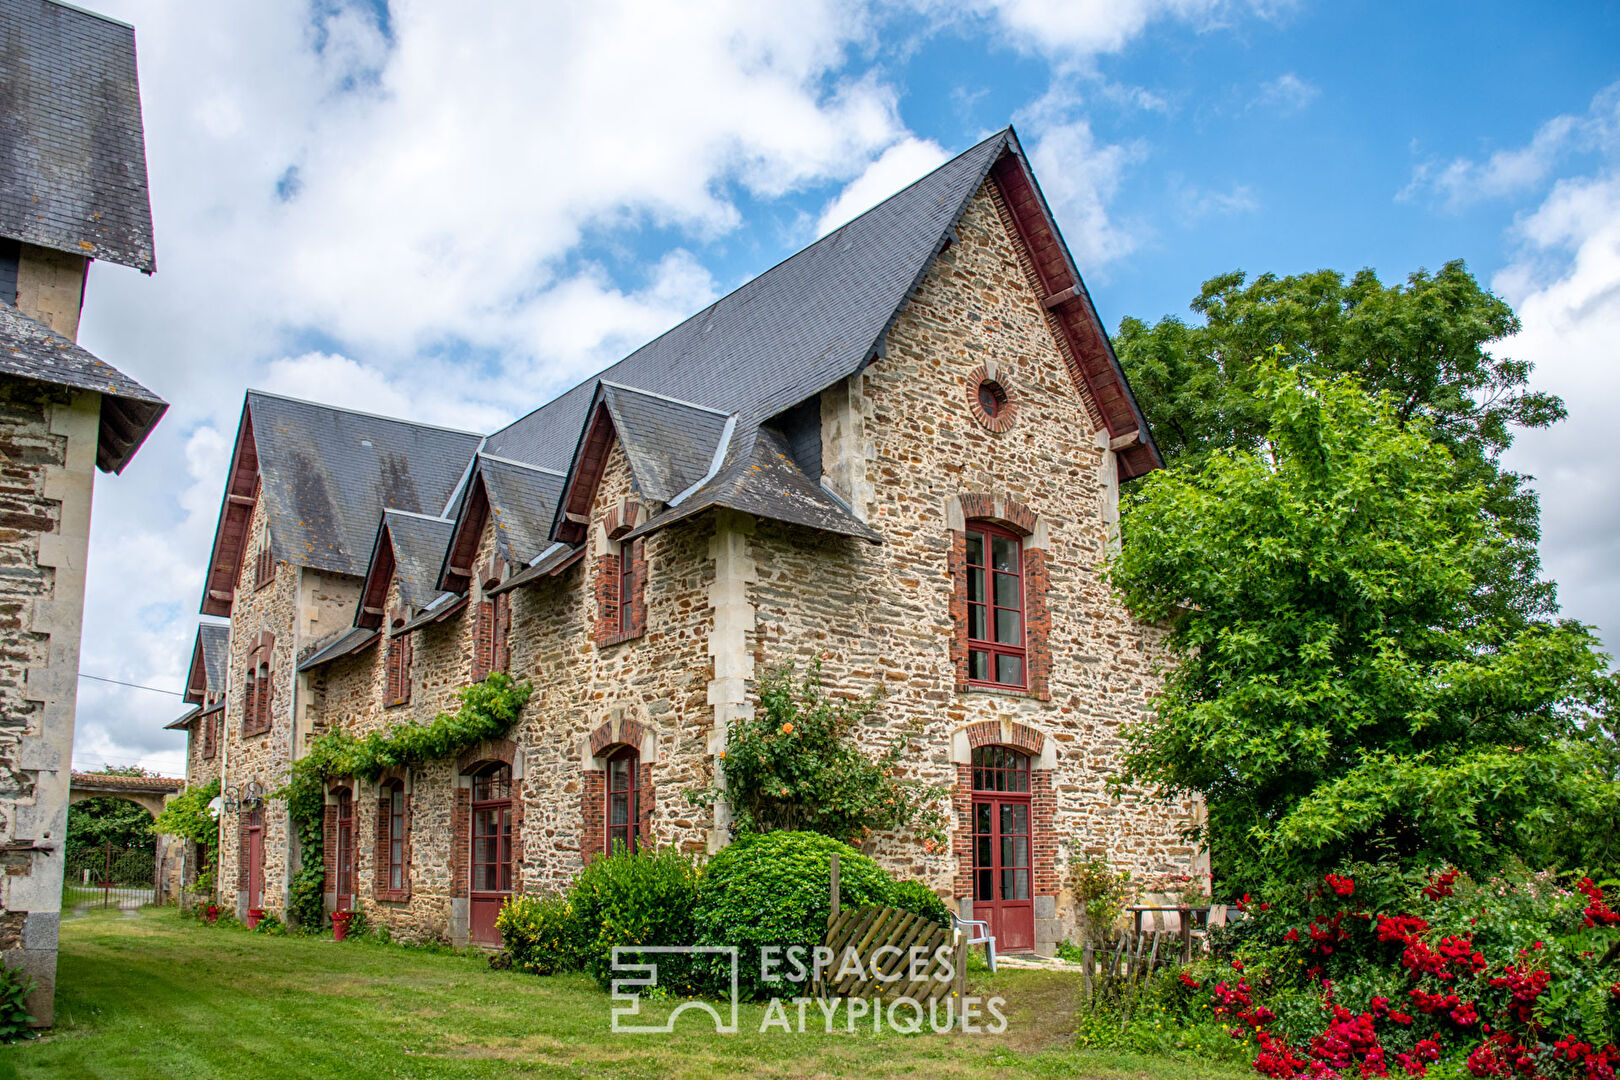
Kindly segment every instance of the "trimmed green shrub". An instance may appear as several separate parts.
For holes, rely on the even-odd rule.
[[[951,914],[943,901],[923,883],[913,880],[900,880],[893,883],[889,893],[888,905],[906,911],[925,917],[947,928],[951,926]]]
[[[824,940],[830,907],[830,854],[840,855],[840,894],[843,907],[889,905],[895,883],[874,861],[838,840],[811,832],[782,831],[759,834],[743,834],[711,859],[704,874],[695,919],[699,943],[740,947],[740,992],[756,997],[790,989],[785,983],[767,985],[761,978],[760,950],[765,946],[813,948]]]
[[[583,966],[605,986],[611,979],[613,946],[630,945],[689,945],[694,939],[693,913],[698,903],[700,872],[694,860],[670,847],[652,852],[618,853],[598,857],[589,863],[568,893],[568,901],[583,926],[594,929]],[[673,976],[673,971],[661,970],[660,985],[672,986],[666,974]]]
[[[539,975],[581,970],[585,967],[595,941],[595,929],[582,920],[566,896],[532,897],[515,894],[503,904],[496,923],[512,965],[522,970]]]

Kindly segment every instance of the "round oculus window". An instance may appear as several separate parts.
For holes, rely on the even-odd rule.
[[[991,380],[984,380],[978,387],[978,401],[981,409],[989,418],[994,418],[1004,411],[1007,405],[1007,394],[1000,384]]]
[[[978,377],[969,382],[971,388],[969,400],[973,416],[980,425],[990,431],[998,433],[1006,431],[1013,426],[1018,406],[999,379],[993,378],[983,367],[974,373]]]

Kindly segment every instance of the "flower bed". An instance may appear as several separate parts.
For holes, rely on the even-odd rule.
[[[1326,876],[1302,897],[1273,904],[1248,902],[1249,920],[1213,937],[1212,957],[1178,973],[1168,993],[1179,998],[1172,1010],[1178,1022],[1195,1024],[1216,1016],[1237,1044],[1253,1052],[1256,1071],[1270,1077],[1468,1076],[1613,1080],[1620,1068],[1620,918],[1597,883],[1518,873],[1477,883],[1453,870],[1416,876],[1365,866]]]

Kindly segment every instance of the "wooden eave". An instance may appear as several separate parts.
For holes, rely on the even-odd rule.
[[[1164,465],[1088,293],[1044,199],[1021,154],[1009,148],[991,168],[991,178],[1003,195],[1038,277],[1046,310],[1050,313],[1065,341],[1065,360],[1076,383],[1084,386],[1098,409],[1117,456],[1120,480],[1129,480]]]
[[[464,593],[470,588],[473,566],[480,540],[489,515],[489,499],[482,473],[476,469],[469,483],[469,491],[454,526],[437,587],[444,591]]]
[[[381,626],[385,613],[388,589],[394,577],[396,561],[392,546],[392,538],[385,519],[380,527],[366,575],[363,581],[354,623],[357,628],[377,628]]]
[[[616,437],[616,431],[599,386],[589,419],[570,466],[549,539],[573,545],[581,543],[585,539],[592,506]]]
[[[207,690],[206,667],[200,629],[195,640],[193,654],[190,665],[183,700],[188,703],[200,705],[205,701]]]
[[[230,617],[254,508],[259,492],[259,470],[252,424],[251,405],[244,404],[211,554],[201,606],[202,614]]]

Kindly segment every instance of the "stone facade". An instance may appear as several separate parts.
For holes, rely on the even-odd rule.
[[[749,715],[760,676],[782,665],[818,662],[833,694],[886,694],[859,739],[874,751],[910,739],[909,775],[941,787],[952,843],[928,850],[912,835],[873,836],[868,850],[896,873],[922,880],[965,912],[971,910],[971,757],[975,746],[1008,746],[1028,755],[1035,949],[1046,953],[1075,930],[1067,867],[1073,856],[1099,853],[1139,874],[1205,871],[1202,856],[1178,837],[1197,807],[1108,788],[1120,764],[1122,726],[1141,716],[1158,684],[1160,633],[1131,619],[1102,579],[1102,564],[1117,539],[1117,469],[1096,406],[1072,377],[991,180],[973,200],[947,247],[889,331],[881,357],[820,394],[822,483],[884,538],[880,545],[721,509],[680,520],[631,544],[624,534],[656,512],[614,439],[591,503],[584,550],[571,566],[508,591],[507,665],[536,688],[517,727],[501,742],[375,780],[334,781],[355,798],[355,893],[374,920],[403,938],[468,941],[471,774],[494,761],[509,764],[513,775],[514,887],[527,893],[562,890],[604,843],[608,757],[634,749],[640,842],[712,853],[731,839],[725,804],[699,809],[686,796],[716,782],[728,724]],[[268,735],[240,738],[240,723],[229,724],[228,782],[274,785],[307,738],[337,725],[359,734],[455,708],[454,694],[474,676],[480,604],[516,569],[498,560],[493,525],[484,525],[464,605],[412,631],[408,701],[386,705],[388,641],[400,603],[396,587],[387,593],[385,639],[293,679],[292,660],[351,619],[359,582],[283,565],[264,589],[252,589],[253,550],[244,553],[232,629],[232,673],[246,665],[245,642],[266,630],[275,634],[275,721]],[[962,536],[973,519],[991,519],[1023,539],[1029,679],[1025,691],[982,687],[967,676]],[[386,857],[383,783],[399,782],[409,797],[408,890],[393,894],[378,883]],[[277,802],[267,812],[266,907],[280,908],[295,859]],[[619,617],[619,569],[626,556],[634,560],[630,619]],[[978,387],[989,380],[1000,395],[987,414]],[[330,826],[327,859],[329,905],[336,901]]]

